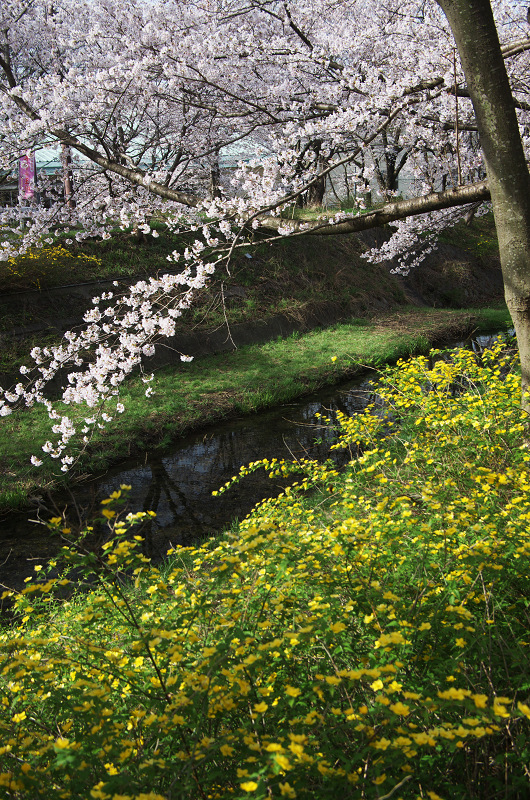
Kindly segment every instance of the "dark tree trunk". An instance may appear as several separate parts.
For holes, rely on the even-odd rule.
[[[506,299],[514,324],[518,340],[521,363],[523,392],[527,393],[530,385],[530,178],[522,146],[513,99],[501,52],[490,3],[486,0],[438,0],[450,24],[458,49],[475,113],[485,160],[498,238]],[[530,412],[530,401],[526,393],[523,397],[523,409]]]
[[[74,185],[72,167],[71,151],[69,146],[62,144],[61,147],[61,158],[63,174],[64,196],[68,207],[75,208],[76,204],[74,193]]]
[[[313,183],[308,190],[306,198],[306,205],[310,207],[321,206],[323,202],[326,188],[326,178],[319,177],[318,180]]]
[[[209,193],[210,199],[220,198],[221,194],[221,177],[219,159],[219,150],[217,149],[211,157],[209,181]]]
[[[307,191],[300,195],[297,201],[297,207],[310,207],[321,206],[324,199],[326,188],[326,177],[317,176],[315,181],[311,184]],[[326,161],[321,157],[320,153],[322,145],[322,141],[317,139],[307,144],[304,148],[301,154],[301,161],[308,151],[313,151],[320,171],[327,167]]]

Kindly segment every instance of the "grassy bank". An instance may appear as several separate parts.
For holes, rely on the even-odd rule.
[[[524,438],[516,354],[498,349],[479,360],[466,350],[434,364],[420,357],[386,372],[378,388],[387,408],[339,419],[337,445],[363,454],[339,473],[331,464],[274,462],[253,463],[273,475],[292,475],[298,482],[277,499],[265,501],[224,540],[173,552],[163,572],[151,567],[141,553],[141,514],[122,514],[123,487],[101,505],[101,518],[109,522],[109,539],[97,555],[83,552],[83,539],[67,518],[51,522],[65,537],[64,563],[41,571],[17,598],[20,621],[0,638],[0,726],[5,744],[0,750],[0,786],[12,800],[99,798],[103,800],[163,800],[300,798],[467,800],[527,799],[530,759],[529,630],[530,563],[530,457]],[[86,582],[86,592],[56,603],[77,581]]]
[[[50,460],[37,469],[30,465],[31,454],[40,455],[42,445],[51,438],[50,425],[46,412],[38,407],[2,418],[0,428],[0,506],[5,509],[24,505],[29,495],[76,479],[83,475],[101,472],[120,459],[152,449],[165,447],[178,436],[219,419],[272,407],[358,373],[367,368],[379,366],[415,352],[425,352],[431,342],[458,336],[473,329],[501,330],[506,328],[510,317],[504,309],[447,310],[407,309],[381,319],[377,322],[361,319],[287,339],[242,348],[236,352],[203,358],[187,365],[162,369],[157,372],[153,397],[145,399],[145,386],[139,378],[129,380],[122,391],[122,400],[128,410],[104,431],[99,431],[81,457],[76,474],[66,478]],[[87,408],[65,407],[61,410],[78,426],[87,414]]]
[[[352,317],[369,317],[403,307],[410,301],[436,307],[462,308],[489,305],[503,294],[499,265],[495,258],[496,239],[492,217],[475,220],[472,227],[462,226],[450,232],[452,250],[441,261],[427,262],[404,279],[390,273],[388,264],[367,264],[361,254],[371,246],[352,236],[331,236],[276,240],[271,243],[256,243],[235,255],[228,272],[220,268],[207,287],[197,292],[192,306],[177,323],[177,334],[193,332],[202,333],[243,323],[255,323],[280,313],[301,328],[315,327],[315,320],[324,325]],[[37,249],[18,259],[0,263],[0,374],[10,378],[17,375],[20,365],[27,363],[27,353],[35,346],[49,346],[57,342],[62,331],[80,325],[92,295],[110,289],[110,285],[98,286],[95,281],[117,279],[121,292],[135,278],[156,276],[175,266],[167,263],[166,254],[182,249],[184,243],[160,228],[159,238],[145,237],[140,241],[130,234],[118,233],[109,240],[66,244],[64,235],[55,245]]]

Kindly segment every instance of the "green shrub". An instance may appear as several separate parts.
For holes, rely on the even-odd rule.
[[[337,445],[363,454],[340,472],[330,463],[266,461],[252,463],[224,488],[254,469],[265,467],[274,475],[302,474],[278,499],[262,502],[235,532],[201,546],[172,551],[169,564],[159,571],[142,554],[142,537],[136,531],[146,514],[125,514],[126,486],[102,503],[102,518],[108,522],[109,537],[100,552],[90,550],[90,529],[79,535],[58,517],[49,524],[66,539],[62,555],[15,597],[17,620],[1,637],[0,786],[8,798],[131,798],[390,798],[522,798],[528,796],[529,717],[530,461],[520,407],[520,380],[513,370],[513,354],[499,346],[481,359],[463,351],[435,363],[420,357],[384,372],[379,391],[385,403],[351,419],[339,414]]]

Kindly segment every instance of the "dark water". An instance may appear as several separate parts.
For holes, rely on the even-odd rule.
[[[282,488],[278,481],[270,480],[262,469],[221,495],[213,498],[211,493],[237,473],[242,465],[263,458],[285,458],[291,460],[308,457],[323,460],[333,454],[338,463],[345,463],[350,457],[346,451],[330,451],[333,435],[332,429],[316,419],[317,412],[332,418],[337,410],[352,415],[374,400],[374,386],[365,378],[343,384],[267,412],[230,420],[181,439],[167,452],[146,453],[144,459],[125,462],[101,477],[76,487],[71,494],[53,498],[59,513],[68,505],[71,518],[86,518],[91,509],[97,509],[101,500],[123,484],[132,485],[129,506],[131,510],[154,510],[158,516],[142,529],[145,555],[160,561],[171,546],[192,544],[207,536],[227,528],[235,518],[242,519],[260,499],[277,494]],[[26,576],[32,573],[34,565],[43,562],[58,550],[59,542],[51,537],[44,526],[28,520],[48,519],[56,513],[49,504],[30,512],[12,514],[2,520],[0,531],[0,585],[20,589]],[[484,336],[458,345],[483,349],[491,338]]]
[[[131,510],[154,510],[158,516],[142,530],[145,555],[157,560],[164,557],[171,546],[192,544],[207,536],[225,529],[236,518],[242,519],[260,499],[277,494],[282,488],[278,481],[270,480],[263,469],[248,477],[221,496],[212,497],[212,493],[239,471],[241,466],[262,458],[314,458],[325,460],[330,454],[332,430],[314,417],[318,412],[332,418],[337,408],[349,415],[359,411],[373,398],[371,384],[358,379],[266,412],[231,420],[180,439],[168,452],[146,453],[143,459],[127,461],[98,478],[74,488],[71,495],[55,496],[54,502],[59,513],[68,505],[74,523],[77,515],[83,518],[98,506],[101,500],[123,484],[131,485],[129,506]],[[41,563],[57,551],[57,541],[52,539],[44,526],[29,520],[48,519],[56,513],[49,502],[32,512],[11,514],[2,521],[0,537],[0,584],[18,589],[35,564]],[[336,458],[344,463],[349,457],[344,451],[337,451]]]

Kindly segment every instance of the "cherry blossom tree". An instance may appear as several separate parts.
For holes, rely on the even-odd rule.
[[[175,321],[215,269],[225,265],[258,227],[262,236],[303,236],[354,232],[393,221],[396,230],[387,244],[369,260],[401,254],[403,272],[418,264],[440,230],[492,196],[498,226],[521,202],[519,194],[508,208],[490,174],[502,170],[486,144],[491,120],[484,113],[484,95],[475,91],[477,75],[491,71],[488,61],[468,61],[469,35],[460,36],[461,19],[453,9],[491,16],[486,46],[505,82],[498,96],[498,111],[511,119],[509,154],[520,148],[514,163],[525,179],[526,170],[518,123],[527,147],[529,52],[526,18],[507,0],[494,6],[501,43],[490,38],[495,28],[487,0],[440,0],[450,25],[435,2],[361,0],[345,3],[328,0],[231,0],[186,4],[172,0],[55,0],[7,0],[0,12],[0,121],[0,167],[14,169],[20,153],[53,142],[72,153],[77,176],[75,197],[59,197],[50,208],[22,207],[0,211],[0,225],[5,231],[0,257],[8,259],[70,228],[78,241],[90,236],[110,237],[117,226],[156,233],[149,223],[155,215],[173,231],[193,234],[185,251],[167,254],[174,273],[135,285],[126,296],[101,295],[85,315],[86,329],[67,333],[60,347],[32,350],[33,366],[22,369],[25,378],[0,398],[0,414],[6,415],[19,405],[47,404],[56,438],[43,448],[67,470],[80,452],[68,450],[78,433],[86,446],[93,430],[124,410],[119,398],[120,383],[153,351],[157,339],[173,334]],[[283,212],[320,194],[327,175],[355,164],[361,188],[378,179],[387,203],[365,213],[362,191],[353,212],[326,213],[318,220],[287,220]],[[523,278],[525,243],[512,270],[507,253],[511,232],[500,236],[508,301],[519,336],[530,342],[521,301],[526,291]],[[255,143],[256,158],[240,164],[230,187],[218,184],[216,165],[220,149],[250,138]],[[46,384],[64,369],[70,370],[62,402],[85,403],[91,409],[80,432],[46,397]],[[407,199],[394,198],[396,173],[406,165],[418,195]]]

